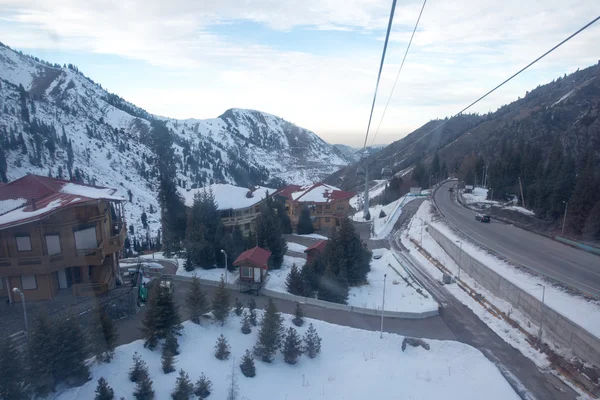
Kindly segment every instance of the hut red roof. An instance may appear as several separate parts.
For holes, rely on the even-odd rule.
[[[320,240],[307,248],[307,249],[304,250],[305,253],[307,253],[312,250],[316,250],[320,252],[324,251],[325,248],[327,243],[327,240]]]
[[[248,262],[260,268],[267,269],[267,264],[268,260],[271,255],[271,252],[257,246],[253,248],[248,250],[247,250],[240,254],[233,264],[234,266],[238,266],[244,262]]]

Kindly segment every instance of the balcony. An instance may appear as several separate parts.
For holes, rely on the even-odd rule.
[[[107,242],[104,248],[104,254],[111,254],[121,250],[124,245],[125,239],[127,236],[126,224],[122,224],[120,231],[115,235],[108,238]]]

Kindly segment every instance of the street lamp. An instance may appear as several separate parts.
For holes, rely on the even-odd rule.
[[[21,297],[22,301],[24,315],[25,329],[27,333],[28,331],[28,323],[26,307],[24,293],[18,288],[16,287],[12,289],[14,293],[18,293]]]
[[[459,270],[458,271],[458,279],[460,280],[461,269],[462,259],[462,244],[463,242],[459,240],[457,240],[456,243],[460,243],[459,263],[458,266]]]
[[[383,326],[384,314],[385,294],[385,290],[386,278],[387,274],[384,274],[383,293],[382,301],[381,318],[380,338],[384,337],[383,336]]]
[[[561,236],[564,236],[564,232],[566,220],[567,215],[568,203],[567,201],[563,201],[564,204],[565,202],[565,207],[563,219],[561,234]]]
[[[542,287],[543,291],[542,298],[541,317],[540,326],[538,335],[538,339],[541,343],[543,324],[544,315],[545,299],[545,285],[538,283],[537,285]]]
[[[227,272],[228,274],[227,266],[227,253],[223,250],[225,249],[221,249],[221,253],[224,254],[225,258],[225,273],[224,271],[225,279],[225,283],[227,283]]]

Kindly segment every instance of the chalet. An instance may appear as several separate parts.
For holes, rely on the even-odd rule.
[[[203,190],[207,190],[212,189],[223,224],[227,228],[232,229],[235,225],[240,226],[243,234],[246,235],[255,229],[255,220],[258,216],[260,212],[260,206],[269,193],[273,193],[276,190],[264,187],[254,187],[249,189],[228,184],[213,184],[205,188],[195,189],[189,189],[182,193],[184,197],[186,207],[192,208],[195,194]]]
[[[315,243],[304,250],[304,251],[307,255],[307,263],[311,263],[315,258],[319,257],[323,253],[325,249],[327,244],[327,240],[320,240]]]
[[[268,270],[268,262],[271,252],[258,246],[251,249],[247,250],[240,254],[234,262],[233,265],[239,268],[239,278],[241,284],[245,282],[250,283],[262,284],[267,276]]]
[[[323,229],[332,228],[340,225],[340,221],[351,214],[354,210],[350,205],[350,200],[355,194],[351,192],[343,191],[335,187],[322,183],[319,183],[308,186],[301,187],[296,185],[287,186],[277,191],[272,195],[276,198],[285,201],[287,211],[294,227],[298,222],[301,211],[304,207],[308,207],[312,218],[315,229]]]
[[[20,300],[19,296],[14,296],[11,289],[18,288],[24,292],[26,300],[45,300],[54,298],[59,292],[69,292],[75,295],[94,295],[104,293],[115,287],[118,274],[118,256],[123,247],[126,236],[126,227],[123,212],[124,198],[115,194],[115,189],[97,187],[34,175],[28,175],[2,186],[0,190],[0,297],[6,297],[11,301]]]

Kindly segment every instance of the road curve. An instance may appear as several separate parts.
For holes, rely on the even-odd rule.
[[[458,204],[454,197],[454,193],[449,192],[448,188],[456,183],[451,181],[442,185],[435,193],[434,198],[436,205],[448,221],[465,234],[508,259],[555,280],[576,288],[587,294],[600,298],[600,257],[574,248],[548,238],[511,225],[493,220],[488,224],[475,221],[476,212],[465,208]]]

